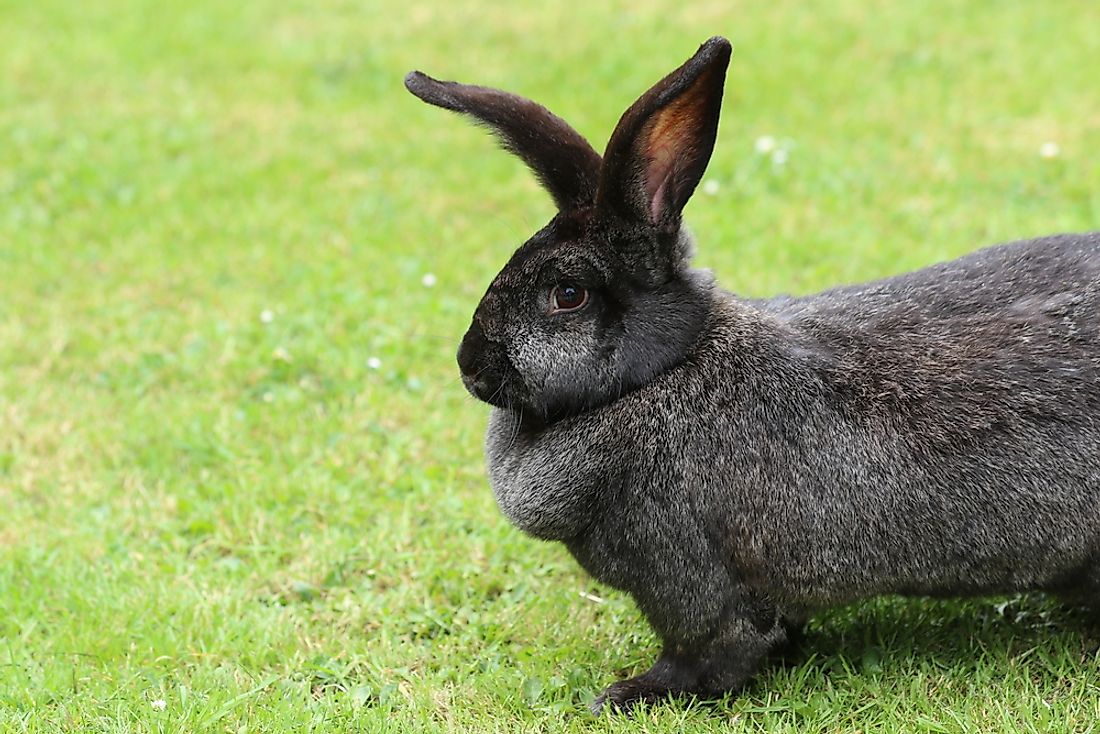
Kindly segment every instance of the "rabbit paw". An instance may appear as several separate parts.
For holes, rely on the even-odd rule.
[[[661,701],[670,697],[674,693],[669,688],[646,680],[642,677],[637,677],[614,683],[603,691],[593,702],[590,707],[593,713],[599,715],[606,709],[629,714],[635,706],[642,703],[651,704]]]

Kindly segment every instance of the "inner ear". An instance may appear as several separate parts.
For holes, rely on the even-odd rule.
[[[726,70],[732,48],[724,38],[714,38],[704,44],[691,59],[659,82],[625,112],[610,140],[604,158],[597,199],[599,205],[651,225],[674,228],[678,226],[682,210],[700,181],[713,150],[716,137]]]
[[[639,144],[639,156],[645,159],[644,189],[651,223],[660,223],[665,213],[675,212],[677,216],[693,193],[705,170],[714,146],[720,109],[722,78],[718,82],[716,95],[712,93],[714,81],[702,76],[685,93],[657,112],[643,130]],[[714,130],[708,139],[699,132],[712,118]]]

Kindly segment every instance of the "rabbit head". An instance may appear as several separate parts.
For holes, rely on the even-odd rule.
[[[478,306],[457,355],[464,383],[473,396],[498,407],[523,413],[526,419],[548,422],[610,402],[683,360],[705,322],[712,291],[710,276],[690,269],[691,243],[681,226],[681,212],[703,175],[715,142],[730,44],[717,36],[703,44],[694,56],[646,92],[623,114],[602,157],[569,125],[538,104],[499,90],[435,80],[417,71],[405,77],[406,88],[425,102],[469,115],[497,135],[504,147],[522,159],[552,196],[559,210],[549,223],[523,244],[492,282]]]

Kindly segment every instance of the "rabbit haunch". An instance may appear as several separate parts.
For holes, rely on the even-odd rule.
[[[729,44],[715,37],[625,111],[602,158],[566,123],[534,103],[504,92],[408,75],[408,89],[429,103],[470,115],[489,128],[533,170],[561,208],[557,216],[515,253],[485,293],[458,353],[464,383],[475,396],[493,405],[485,447],[490,482],[502,511],[520,528],[538,537],[562,541],[592,576],[630,593],[663,641],[663,652],[649,671],[611,685],[594,703],[625,708],[679,694],[714,696],[740,688],[815,609],[879,594],[966,595],[1042,590],[1100,607],[1100,234],[1061,235],[993,247],[909,274],[806,296],[745,300],[720,290],[708,274],[690,269],[691,244],[681,225],[681,211],[699,182],[715,143]],[[584,289],[586,305],[563,314],[548,307],[556,287]]]

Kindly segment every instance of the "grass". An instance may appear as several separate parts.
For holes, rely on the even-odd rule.
[[[496,513],[479,456],[486,410],[463,393],[452,356],[476,301],[509,252],[552,214],[549,202],[524,169],[465,123],[406,95],[400,79],[410,69],[513,89],[550,105],[601,147],[624,106],[716,32],[736,44],[717,153],[688,215],[700,242],[700,258],[732,290],[751,295],[814,289],[918,267],[997,241],[1100,226],[1099,5],[1082,0],[895,3],[522,3],[496,7],[460,0],[433,8],[388,0],[287,2],[0,0],[0,713],[0,731],[193,732],[296,731],[1091,732],[1100,718],[1100,638],[1043,598],[936,603],[885,598],[820,616],[810,628],[807,660],[763,674],[745,694],[713,705],[679,702],[623,718],[591,719],[584,705],[602,685],[647,665],[658,645],[629,600],[586,579],[562,548],[524,538]],[[783,165],[756,144],[766,135],[787,153]]]

